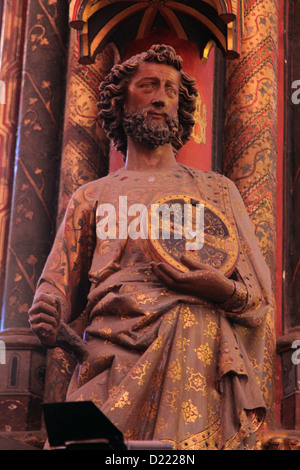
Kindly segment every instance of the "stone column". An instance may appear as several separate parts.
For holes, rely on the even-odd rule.
[[[60,169],[59,199],[58,208],[58,225],[63,216],[70,197],[79,186],[103,176],[107,175],[109,164],[109,143],[98,117],[99,86],[101,81],[109,72],[115,61],[114,49],[107,47],[102,54],[97,56],[94,64],[88,65],[81,65],[78,61],[78,48],[77,31],[71,28],[68,66],[65,114],[63,136],[62,157]]]
[[[245,5],[245,20],[244,35],[241,46],[241,55],[239,60],[227,61],[225,107],[225,132],[224,173],[235,182],[241,194],[253,223],[254,229],[262,252],[270,269],[275,289],[276,257],[276,190],[277,132],[278,27],[278,6],[276,0],[246,0]],[[269,422],[273,421],[274,397],[274,380],[275,372],[273,368],[275,346],[274,309],[271,309],[267,322],[264,370],[262,380],[262,386],[269,411]]]
[[[32,302],[36,284],[48,255],[55,232],[57,185],[60,161],[62,120],[64,105],[65,86],[64,82],[68,43],[68,7],[67,2],[35,0],[29,0],[26,18],[25,45],[23,59],[23,70],[20,99],[20,108],[17,132],[17,147],[14,169],[13,193],[10,222],[3,302],[3,311],[1,340],[5,343],[11,359],[1,366],[1,389],[0,430],[28,429],[32,422],[35,430],[39,427],[41,414],[39,407],[43,398],[41,387],[35,388],[30,376],[38,374],[42,381],[42,364],[39,356],[33,354],[37,349],[41,352],[36,338],[30,332],[28,320],[28,309]],[[23,421],[17,420],[15,416],[20,416],[20,405],[23,410]]]
[[[20,111],[17,133],[18,139],[15,165],[14,188],[11,215],[3,308],[4,316],[2,323],[2,328],[29,327],[27,311],[31,304],[36,284],[50,249],[55,230],[56,201],[57,185],[60,161],[62,118],[64,106],[64,82],[68,36],[68,12],[64,2],[47,2],[39,1],[30,1],[28,10],[23,65],[23,75],[20,100]]]
[[[27,2],[26,0],[5,0],[1,26],[1,48],[0,55],[1,59],[0,70],[1,89],[0,92],[0,306],[2,302],[3,287],[5,275],[5,270],[10,213],[10,208],[12,191],[14,160],[16,143],[16,132],[18,120],[22,65]]]

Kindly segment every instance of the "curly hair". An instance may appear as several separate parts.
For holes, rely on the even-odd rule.
[[[178,111],[179,128],[172,143],[172,145],[176,153],[189,139],[195,122],[194,117],[196,98],[198,93],[195,84],[195,79],[182,71],[182,59],[171,46],[163,45],[154,45],[147,51],[134,56],[122,63],[115,65],[107,76],[100,85],[100,99],[98,103],[99,115],[100,119],[108,137],[113,143],[116,149],[126,156],[127,148],[127,137],[124,131],[122,123],[122,112],[128,83],[142,62],[152,62],[171,66],[180,72],[179,102]]]

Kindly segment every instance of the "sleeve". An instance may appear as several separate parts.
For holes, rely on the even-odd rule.
[[[88,184],[77,190],[72,197],[68,205],[64,218],[56,235],[54,243],[45,265],[37,286],[35,297],[42,292],[56,295],[60,301],[63,321],[68,322],[72,321],[80,314],[84,307],[83,303],[86,298],[89,287],[88,274],[91,263],[95,245],[95,219],[96,205]]]
[[[272,293],[272,289],[270,271],[261,252],[252,224],[241,196],[237,188],[233,182],[227,179],[229,194],[229,200],[240,243],[240,251],[238,261],[232,279],[236,281],[236,289],[232,297],[222,307],[225,312],[227,317],[229,317],[235,322],[245,326],[259,326],[264,320],[271,305]]]

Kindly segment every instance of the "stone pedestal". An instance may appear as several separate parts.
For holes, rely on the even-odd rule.
[[[40,430],[42,425],[42,407],[45,373],[46,353],[37,339],[28,328],[22,328],[18,329],[6,329],[0,333],[0,339],[3,351],[4,344],[6,349],[2,355],[6,359],[0,365],[0,432],[4,432],[9,433],[17,431],[29,431]]]

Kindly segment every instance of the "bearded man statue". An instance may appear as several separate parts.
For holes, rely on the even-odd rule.
[[[158,440],[171,443],[174,449],[229,449],[252,448],[255,434],[265,418],[265,404],[260,387],[264,349],[264,323],[269,308],[271,292],[270,273],[261,254],[246,210],[238,190],[231,180],[212,171],[202,171],[177,163],[176,153],[189,139],[194,123],[193,116],[197,94],[194,80],[182,70],[182,60],[169,45],[153,45],[151,49],[115,66],[100,86],[99,113],[105,129],[114,146],[124,154],[125,166],[119,170],[79,188],[72,197],[40,279],[29,315],[31,327],[45,346],[56,346],[61,324],[71,323],[78,315],[78,297],[85,300],[84,313],[87,320],[84,337],[88,352],[78,364],[69,385],[66,401],[92,400],[100,409],[122,432],[127,440]],[[204,207],[202,236],[198,249],[187,249],[188,234],[180,238],[182,226],[170,212],[171,238],[149,237],[152,221],[148,210],[161,205],[177,204],[177,209]],[[191,219],[190,232],[196,233],[199,228]],[[157,228],[167,221],[160,217]],[[112,230],[99,231],[105,225]],[[139,209],[143,216],[136,216]]]

